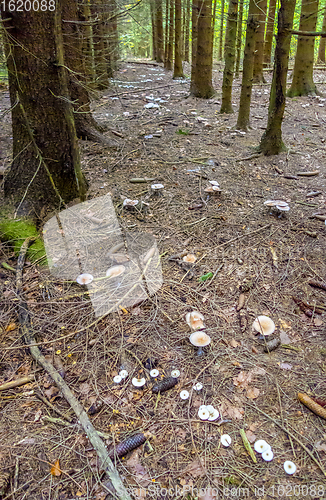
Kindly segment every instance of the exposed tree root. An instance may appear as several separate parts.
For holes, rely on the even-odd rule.
[[[33,238],[27,238],[21,248],[17,264],[16,281],[17,296],[19,297],[19,321],[22,333],[26,343],[29,347],[31,355],[44,369],[51,377],[75,413],[79,421],[90,441],[100,460],[101,466],[108,476],[116,492],[116,496],[121,500],[132,500],[123,484],[118,473],[109,457],[107,450],[102,440],[93,426],[87,414],[66,383],[54,367],[42,354],[38,347],[34,345],[36,341],[34,334],[33,327],[27,305],[21,294],[22,292],[22,272],[28,247],[34,240]]]

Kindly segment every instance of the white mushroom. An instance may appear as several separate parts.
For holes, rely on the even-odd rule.
[[[255,320],[253,324],[253,329],[257,332],[265,336],[271,335],[275,330],[275,324],[269,317],[261,315],[263,316],[258,316]]]
[[[116,375],[113,379],[114,383],[118,384],[122,381],[123,377],[120,375]]]
[[[291,475],[295,473],[296,471],[296,465],[291,461],[285,461],[284,464],[284,469],[287,474]]]
[[[76,279],[77,283],[82,285],[86,285],[91,283],[93,280],[94,279],[92,275],[87,273],[83,273],[85,274],[80,274]]]
[[[192,263],[196,262],[197,258],[194,254],[188,254],[183,257],[183,262],[188,263]]]
[[[204,190],[204,192],[215,194],[222,191],[219,186],[220,185],[213,185],[210,183]]]
[[[134,377],[132,380],[132,384],[136,387],[141,387],[145,385],[146,381],[144,377],[142,378],[138,378]]]
[[[206,408],[205,406],[201,406],[198,411],[198,417],[202,420],[208,420],[209,416],[209,412]]]
[[[186,321],[190,328],[194,331],[205,328],[204,320],[204,316],[196,310],[186,314]]]
[[[128,375],[128,371],[124,369],[120,371],[119,374],[123,379],[127,377]]]
[[[227,434],[223,434],[220,439],[222,445],[226,447],[229,447],[232,441],[231,437]]]
[[[270,449],[271,450],[266,450],[266,451],[262,453],[262,456],[261,454],[263,460],[268,462],[272,460],[274,455],[273,454],[272,450]]]
[[[264,205],[271,207],[275,207],[277,210],[282,211],[289,211],[290,209],[288,203],[282,200],[266,200],[264,203]]]
[[[164,185],[159,183],[155,184],[152,184],[151,186],[151,190],[153,194],[161,194],[162,190],[164,189]]]
[[[203,388],[203,384],[199,382],[198,381],[195,385],[194,383],[193,390],[198,391],[199,391]]]
[[[159,370],[155,369],[153,369],[150,371],[150,375],[153,379],[154,378],[158,377],[159,373]]]
[[[269,450],[271,450],[271,446],[264,440],[257,440],[254,444],[254,448],[257,453],[261,453],[261,454]]]
[[[116,277],[123,273],[125,270],[126,269],[125,266],[121,265],[117,265],[109,268],[106,272],[106,276],[109,277]]]
[[[175,369],[171,371],[171,377],[174,378],[178,378],[180,375],[180,371],[177,369]]]
[[[212,186],[216,186],[219,187],[219,183],[217,181],[213,180],[209,181],[209,182]]]
[[[187,400],[189,397],[189,392],[186,390],[182,390],[180,393],[180,398],[184,400]]]
[[[200,356],[203,352],[203,347],[204,347],[210,344],[211,340],[211,339],[205,332],[201,330],[202,331],[197,331],[192,333],[189,338],[191,344],[197,347],[198,347],[197,355]]]
[[[214,410],[207,410],[209,411],[209,416],[208,420],[210,421],[214,421],[218,419],[220,415],[218,410],[214,408],[212,409]],[[208,407],[206,408],[208,409]]]
[[[128,198],[125,198],[123,202],[123,207],[126,208],[130,209],[135,207],[139,202],[138,200],[132,200]]]

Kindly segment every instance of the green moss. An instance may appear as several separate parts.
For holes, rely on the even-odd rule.
[[[27,237],[34,237],[38,238],[29,248],[27,252],[28,258],[32,261],[45,258],[46,254],[43,242],[39,237],[39,234],[34,224],[28,220],[3,218],[0,222],[0,239],[3,241],[7,241],[12,244],[12,245],[16,254],[18,256],[21,246]]]

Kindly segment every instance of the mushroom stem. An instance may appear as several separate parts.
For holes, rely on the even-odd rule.
[[[200,355],[204,354],[203,348],[200,346],[199,348],[198,346],[197,355],[198,356],[202,356]]]

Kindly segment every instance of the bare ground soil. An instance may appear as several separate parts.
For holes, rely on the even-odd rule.
[[[83,169],[90,183],[89,198],[111,193],[119,222],[124,231],[148,233],[155,237],[159,249],[164,282],[159,291],[143,303],[96,320],[88,296],[69,298],[80,290],[77,286],[54,277],[44,268],[27,262],[24,274],[24,290],[42,352],[64,368],[66,382],[87,410],[95,427],[105,433],[108,447],[134,434],[149,430],[153,436],[147,443],[119,460],[116,466],[134,498],[201,498],[320,498],[326,495],[326,434],[324,420],[299,403],[297,393],[304,393],[326,400],[325,290],[309,286],[309,280],[325,281],[325,223],[312,214],[326,215],[325,198],[326,151],[325,146],[326,102],[322,96],[288,99],[282,134],[289,151],[271,158],[254,154],[266,123],[271,73],[266,71],[266,84],[253,87],[251,130],[246,135],[235,130],[240,80],[234,83],[234,115],[220,115],[221,67],[214,68],[215,98],[206,101],[189,97],[189,80],[176,81],[159,65],[123,63],[112,87],[93,103],[94,117],[109,128],[108,136],[117,139],[116,151],[91,142],[81,142]],[[2,268],[0,277],[1,297],[1,336],[0,383],[32,374],[36,377],[31,383],[0,393],[0,483],[7,484],[1,498],[26,499],[112,499],[94,452],[73,413],[47,375],[35,365],[23,343],[18,327],[15,274]],[[200,358],[189,341],[190,330],[185,320],[186,312],[200,310],[212,341]],[[275,337],[282,343],[272,352],[264,352],[265,342],[253,334],[251,326],[257,315],[269,315],[276,323]],[[256,453],[256,464],[245,450],[239,430],[244,429],[250,443],[262,438],[271,445],[275,458],[267,463]],[[151,392],[150,366],[159,369],[159,380],[178,368],[180,375],[178,385],[158,396]],[[10,161],[10,114],[2,114],[2,160],[7,167]],[[215,405],[222,417],[214,422],[201,421],[197,416],[199,405]],[[149,178],[164,184],[163,196],[149,197],[150,183],[129,183],[132,177]],[[263,205],[266,199],[285,199],[291,210],[281,217]],[[168,258],[185,250],[198,258],[190,270]],[[149,202],[147,211],[125,211],[121,204],[125,197]],[[8,243],[1,246],[1,260],[15,267],[17,259]],[[72,421],[68,423],[61,415],[60,421],[48,421],[59,415],[38,399],[37,391]],[[222,192],[213,196],[204,192],[209,180],[218,180]],[[112,383],[122,365],[130,371],[127,380],[119,385]],[[319,90],[326,93],[325,72],[316,70],[315,77]],[[148,383],[138,390],[131,385],[132,376],[143,375]],[[298,466],[295,475],[286,475],[282,464],[289,459]],[[1,112],[9,110],[8,90],[1,90]],[[311,318],[299,308],[293,297],[310,304]],[[233,441],[227,449],[220,444],[220,435],[228,433]],[[297,176],[298,172],[319,170],[319,175],[310,177]],[[246,295],[242,312],[236,311],[240,293]],[[195,380],[204,384],[201,392],[191,389]],[[179,392],[188,389],[190,398],[182,401]],[[214,277],[201,282],[200,277],[212,272]],[[211,487],[216,489],[199,493],[195,489]],[[52,466],[59,460],[58,476]],[[144,108],[150,102],[160,107]],[[316,197],[306,195],[320,191]]]

